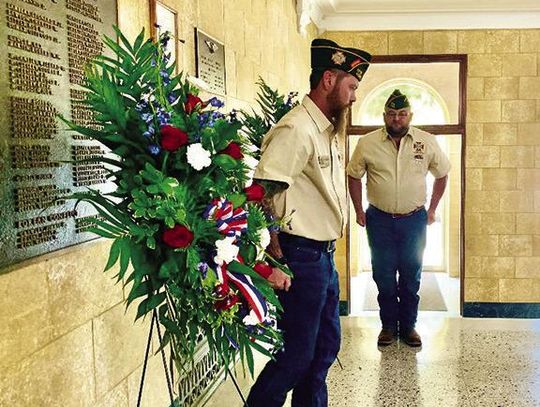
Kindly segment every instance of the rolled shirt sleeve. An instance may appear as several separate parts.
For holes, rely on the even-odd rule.
[[[357,179],[361,179],[366,172],[366,163],[364,157],[362,153],[361,140],[360,140],[357,145],[349,162],[346,169],[347,174],[353,178]]]
[[[428,168],[429,172],[437,179],[445,176],[450,172],[451,166],[449,159],[447,157],[442,151],[434,136],[432,139],[431,147],[433,152]]]

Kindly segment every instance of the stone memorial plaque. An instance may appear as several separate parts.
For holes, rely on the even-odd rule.
[[[196,54],[197,76],[207,83],[209,92],[222,95],[226,95],[225,77],[226,79],[224,45],[196,28]]]
[[[103,165],[89,162],[69,163],[105,154],[107,149],[99,143],[68,130],[58,118],[59,113],[81,125],[96,127],[92,113],[82,102],[86,91],[80,86],[83,81],[85,64],[94,56],[105,51],[100,38],[104,34],[114,38],[113,24],[117,23],[117,0],[0,0],[0,44],[2,55],[0,63],[0,269],[25,259],[89,240],[97,237],[88,231],[97,213],[89,204],[81,203],[75,208],[73,201],[62,199],[67,194],[91,188],[109,191],[115,186],[106,180],[106,170]]]

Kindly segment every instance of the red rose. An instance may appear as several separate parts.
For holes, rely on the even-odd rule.
[[[239,159],[243,158],[243,155],[240,147],[237,143],[231,142],[224,150],[220,151],[220,154],[226,154],[230,156],[235,159]]]
[[[265,263],[257,263],[253,268],[260,276],[266,279],[268,279],[268,278],[272,273],[273,272],[272,267]]]
[[[231,308],[240,301],[239,297],[237,295],[233,294],[225,298],[216,302],[214,305],[215,308],[220,311],[225,311]]]
[[[202,100],[198,97],[192,94],[188,94],[187,99],[187,100],[184,105],[185,111],[187,114],[191,114],[197,107],[198,106],[203,106],[203,104]]]
[[[160,131],[161,135],[161,142],[162,148],[168,151],[176,151],[182,146],[188,143],[188,135],[183,131],[175,127],[168,125],[166,125],[161,127]]]
[[[249,201],[258,201],[256,202],[262,201],[265,195],[265,190],[263,186],[259,184],[255,183],[251,183],[253,184],[245,188],[244,191],[247,197],[248,202]]]
[[[162,237],[164,242],[169,246],[173,248],[184,248],[189,246],[193,240],[194,236],[193,232],[184,226],[177,224],[172,228],[164,230]]]

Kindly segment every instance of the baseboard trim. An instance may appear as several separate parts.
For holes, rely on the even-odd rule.
[[[347,301],[340,301],[339,304],[339,315],[342,316],[348,316],[349,314],[349,302]]]
[[[498,303],[476,302],[467,302],[463,304],[463,317],[488,318],[540,318],[540,303]]]

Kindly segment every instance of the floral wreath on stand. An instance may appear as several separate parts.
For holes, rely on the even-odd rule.
[[[64,119],[71,129],[106,146],[111,154],[87,160],[105,164],[116,189],[112,194],[90,189],[72,194],[71,198],[91,203],[99,214],[91,231],[103,237],[113,239],[105,271],[119,263],[117,279],[128,288],[127,306],[138,299],[137,319],[151,313],[165,330],[160,350],[167,346],[178,370],[183,371],[192,362],[202,334],[210,349],[225,367],[238,355],[253,375],[253,350],[270,356],[282,346],[282,336],[275,325],[281,305],[266,279],[272,271],[271,266],[281,266],[264,251],[270,242],[269,229],[281,226],[265,215],[260,204],[265,192],[263,187],[251,181],[248,176],[253,170],[248,164],[254,155],[246,136],[239,131],[243,124],[234,115],[227,117],[218,111],[224,104],[215,97],[204,103],[198,96],[198,90],[174,72],[174,62],[163,52],[169,38],[167,33],[160,35],[159,41],[144,40],[144,30],[132,44],[115,26],[119,42],[107,37],[103,40],[115,57],[101,55],[95,58],[86,73],[87,104],[94,112],[99,128],[83,127]]]

